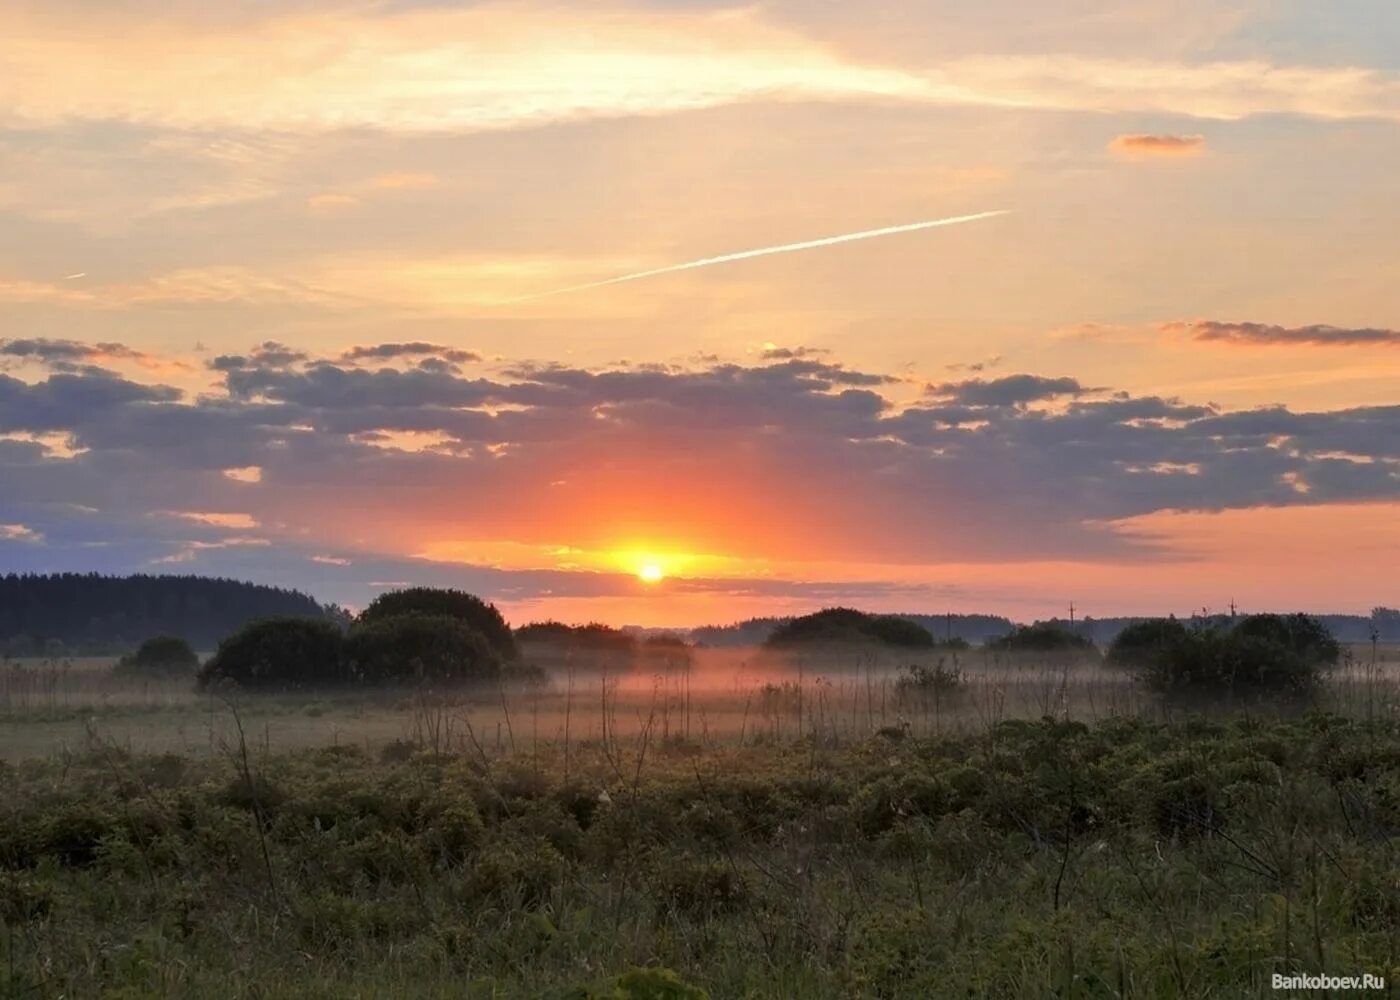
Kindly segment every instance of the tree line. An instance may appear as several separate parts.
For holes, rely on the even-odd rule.
[[[58,573],[0,575],[0,654],[11,656],[105,655],[126,652],[156,634],[178,636],[197,649],[211,649],[222,639],[253,619],[285,615],[334,621],[339,610],[298,591],[223,578],[171,575],[108,576],[99,574]]]

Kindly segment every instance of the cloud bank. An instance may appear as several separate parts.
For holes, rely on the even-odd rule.
[[[458,362],[394,344],[364,346],[348,353],[399,361],[372,368],[337,357],[307,357],[266,344],[213,362],[211,391],[194,396],[99,369],[47,373],[30,381],[0,373],[0,524],[25,526],[7,539],[69,552],[102,547],[102,558],[128,567],[233,556],[266,569],[292,562],[339,570],[342,559],[380,579],[402,579],[404,557],[423,556],[474,564],[492,586],[520,593],[608,592],[636,581],[568,569],[575,555],[646,543],[679,552],[710,553],[750,566],[817,559],[892,564],[1026,560],[1149,561],[1170,556],[1114,523],[1162,511],[1211,511],[1400,500],[1400,405],[1301,413],[1284,407],[1239,410],[1086,386],[1070,376],[1024,374],[937,384],[910,406],[892,402],[902,380],[808,355],[741,365],[576,367],[530,364],[460,370]],[[686,587],[780,587],[781,582],[730,572],[718,583],[699,573]],[[539,565],[491,567],[503,545],[533,554]]]

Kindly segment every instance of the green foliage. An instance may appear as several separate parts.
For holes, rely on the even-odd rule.
[[[193,676],[199,667],[199,658],[186,640],[175,636],[158,636],[146,640],[133,652],[121,658],[114,667],[115,672],[124,673],[175,676]]]
[[[561,994],[561,1000],[709,1000],[709,994],[704,990],[686,982],[671,969],[650,967],[629,969],[601,986],[590,988],[576,988]]]
[[[1123,631],[1109,650],[1110,662],[1138,671],[1152,689],[1167,693],[1230,693],[1273,692],[1285,694],[1308,694],[1315,690],[1325,670],[1339,660],[1340,646],[1322,624],[1304,615],[1255,615],[1243,619],[1233,627],[1218,625],[1189,629],[1172,619],[1142,622]]]
[[[809,742],[707,747],[696,756],[649,755],[640,767],[634,745],[574,745],[566,779],[556,747],[526,750],[518,757],[409,753],[383,760],[355,745],[253,755],[251,778],[218,754],[180,758],[87,753],[0,768],[0,992],[74,996],[398,996],[682,1000],[716,998],[1265,996],[1273,971],[1400,973],[1393,948],[1400,926],[1394,841],[1400,834],[1400,726],[1393,717],[1364,722],[1313,714],[1290,721],[1193,721],[1172,725],[1118,719],[1092,726],[1052,719],[1001,723],[971,734],[817,747]]]
[[[345,654],[350,675],[359,681],[373,683],[398,682],[479,682],[497,680],[502,672],[499,654],[480,633],[458,618],[415,614],[379,617],[353,627],[346,641]]]
[[[830,608],[783,622],[774,629],[765,642],[766,646],[778,648],[820,644],[825,645],[839,644],[852,645],[877,644],[911,648],[930,648],[934,646],[933,636],[927,629],[903,618],[888,615],[876,616],[851,608]]]
[[[1149,619],[1129,625],[1118,634],[1110,645],[1106,659],[1110,664],[1126,667],[1140,667],[1150,663],[1162,656],[1170,648],[1186,640],[1188,629],[1174,617]]]
[[[936,664],[914,664],[903,667],[895,685],[896,692],[900,697],[934,698],[952,695],[963,690],[967,684],[962,672],[956,665],[948,665],[941,657]]]
[[[1322,665],[1332,665],[1338,662],[1341,652],[1340,644],[1319,620],[1301,613],[1287,615],[1258,614],[1245,617],[1234,626],[1233,633],[1238,636],[1260,639],[1288,649],[1306,662]]]
[[[199,672],[200,686],[228,683],[255,689],[293,689],[344,684],[350,680],[344,655],[344,639],[338,628],[327,620],[301,618],[269,618],[250,623],[221,642],[215,654]]]
[[[1093,653],[1096,648],[1091,640],[1055,622],[1039,622],[1034,624],[1017,626],[1012,632],[987,643],[987,649],[1005,652],[1050,653]]]
[[[455,589],[416,587],[383,593],[362,611],[357,621],[360,626],[367,626],[389,618],[411,615],[455,618],[480,634],[503,660],[515,659],[518,654],[514,636],[498,610],[494,606],[473,595]]]
[[[636,635],[601,623],[593,623],[572,626],[552,620],[543,622],[530,623],[515,632],[518,642],[557,647],[561,649],[592,653],[607,653],[630,657],[638,651],[639,645]]]

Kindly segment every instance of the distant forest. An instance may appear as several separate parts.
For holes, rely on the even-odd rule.
[[[1006,617],[975,614],[934,615],[901,613],[894,616],[914,622],[929,630],[936,639],[961,638],[975,645],[1009,634],[1016,624]],[[1400,610],[1378,606],[1370,615],[1314,615],[1339,641],[1353,643],[1369,642],[1374,631],[1375,637],[1381,642],[1400,642]],[[690,630],[690,638],[698,644],[717,647],[761,645],[778,626],[792,620],[784,617],[751,618],[728,626],[707,626]],[[1084,618],[1072,622],[1051,618],[1052,623],[1077,633],[1100,645],[1108,645],[1124,628],[1147,619],[1141,617]],[[1191,620],[1203,623],[1222,624],[1230,619],[1228,615],[1202,615]]]
[[[974,614],[933,615],[901,613],[893,616],[908,620],[926,628],[937,640],[960,638],[974,644],[984,642],[1010,633],[1015,625],[1012,621],[1002,616]],[[726,626],[708,626],[692,629],[688,636],[697,644],[714,647],[737,646],[754,646],[763,644],[777,627],[793,620],[789,617],[764,617],[750,619]]]
[[[184,637],[196,650],[213,650],[217,642],[254,618],[282,615],[334,618],[338,609],[324,607],[308,595],[295,591],[227,579],[167,575],[116,577],[93,574],[12,575],[0,576],[0,654],[12,657],[50,655],[103,655],[127,652],[146,639],[160,634]]]

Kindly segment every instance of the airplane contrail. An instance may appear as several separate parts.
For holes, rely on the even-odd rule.
[[[770,255],[818,248],[843,243],[971,222],[1007,214],[1010,210],[997,210],[888,227],[757,249],[736,252],[663,267],[505,300],[500,304],[511,304],[570,293],[682,271]]]

